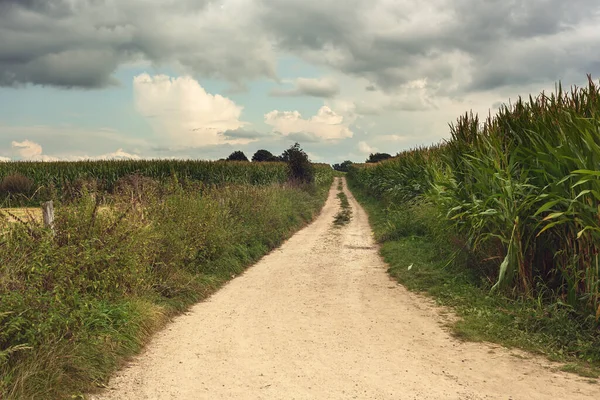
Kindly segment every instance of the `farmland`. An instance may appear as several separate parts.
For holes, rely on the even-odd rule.
[[[33,211],[12,208],[0,216],[0,398],[60,398],[79,393],[102,384],[124,359],[138,352],[152,334],[174,316],[210,294],[312,219],[324,202],[333,176],[329,165],[312,165],[310,179],[303,180],[291,174],[287,164],[183,161],[113,161],[65,163],[3,163],[0,167],[4,193],[4,205],[35,204],[52,198],[56,206],[55,232],[44,228]]]
[[[104,192],[113,192],[123,180],[134,175],[150,178],[159,182],[175,179],[184,183],[188,181],[200,182],[204,185],[237,184],[265,185],[275,183],[284,183],[287,179],[287,168],[284,162],[251,164],[246,162],[181,160],[113,160],[107,161],[57,162],[0,162],[0,195],[6,204],[33,204],[52,199],[69,199],[83,188]],[[20,181],[16,178],[3,182],[8,177],[21,177]]]
[[[559,84],[555,93],[520,99],[513,104],[503,106],[497,114],[482,121],[475,115],[468,113],[460,117],[451,127],[451,138],[443,144],[401,152],[395,158],[375,164],[351,165],[348,176],[351,186],[370,211],[378,240],[383,244],[383,253],[400,281],[418,290],[429,290],[444,303],[462,306],[464,322],[458,333],[476,339],[496,340],[510,345],[518,345],[559,358],[566,356],[598,364],[600,360],[600,259],[600,171],[600,87],[590,79],[588,86],[565,91]],[[409,272],[402,266],[414,263],[421,265]],[[468,296],[479,299],[475,303],[458,299]]]

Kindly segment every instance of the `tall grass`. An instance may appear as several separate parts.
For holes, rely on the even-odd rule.
[[[39,399],[68,398],[104,384],[109,376],[125,359],[138,351],[150,335],[165,323],[168,318],[208,295],[289,236],[314,216],[325,200],[332,177],[332,169],[317,167],[319,184],[307,186],[276,183],[268,185],[235,184],[210,186],[194,181],[184,184],[176,179],[163,183],[146,178],[120,182],[119,190],[103,200],[109,207],[99,207],[100,196],[83,190],[79,198],[57,207],[54,235],[35,222],[13,222],[0,213],[0,399]]]
[[[477,256],[481,262],[471,265],[494,283],[492,288],[527,296],[545,294],[570,307],[590,310],[600,318],[600,123],[600,87],[589,78],[588,86],[565,91],[559,83],[554,93],[519,99],[513,104],[504,105],[497,114],[482,121],[475,115],[467,113],[450,126],[452,138],[441,145],[402,152],[392,159],[372,166],[351,165],[348,177],[356,184],[367,189],[392,207],[411,201],[428,201],[436,204],[441,215],[450,221],[461,246]]]

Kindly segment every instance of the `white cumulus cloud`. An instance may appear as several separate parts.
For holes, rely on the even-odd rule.
[[[239,120],[243,107],[236,104],[231,100],[218,94],[209,94],[195,79],[186,76],[173,78],[165,75],[159,75],[151,76],[145,73],[134,77],[133,83],[134,89],[135,103],[137,110],[149,120],[158,135],[166,135],[169,143],[180,147],[194,146],[199,147],[227,143],[238,144],[253,141],[246,138],[238,138],[232,139],[222,133],[238,129],[247,124]]]
[[[302,133],[310,135],[322,140],[338,140],[352,137],[353,133],[348,126],[350,122],[327,106],[322,106],[315,115],[307,119],[303,118],[301,114],[297,111],[281,111],[275,110],[265,114],[265,123],[273,127],[274,130],[286,136],[293,134]]]
[[[105,154],[94,156],[68,156],[61,158],[61,160],[70,161],[97,160],[139,160],[143,158],[138,155],[126,152],[122,149],[118,149],[117,151]]]
[[[97,159],[127,159],[138,160],[142,158],[138,155],[125,152],[123,149],[118,149],[117,151],[99,156],[95,157]]]
[[[39,144],[30,140],[25,140],[21,142],[13,141],[12,146],[13,152],[15,152],[21,160],[34,161],[72,161],[95,160],[125,160],[129,159],[136,160],[142,159],[139,155],[126,152],[121,148],[120,148],[114,152],[93,156],[68,155],[59,157],[43,154],[43,147]],[[0,157],[0,161],[11,161],[11,159],[6,157]]]
[[[12,141],[11,145],[13,150],[22,158],[27,159],[33,159],[38,157],[42,155],[42,146],[37,143],[27,140],[21,141],[23,142]]]
[[[371,146],[364,141],[360,141],[357,146],[358,150],[362,153],[367,154],[375,153],[377,152],[377,148]]]

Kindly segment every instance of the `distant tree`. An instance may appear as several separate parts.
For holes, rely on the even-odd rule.
[[[252,161],[255,162],[266,162],[279,161],[279,158],[268,151],[263,149],[259,150],[258,149],[252,157]]]
[[[392,157],[390,154],[384,153],[371,153],[366,161],[366,163],[375,163],[388,159]]]
[[[353,163],[349,160],[347,160],[339,164],[333,164],[333,169],[339,171],[344,172],[348,172],[348,167]]]
[[[314,168],[307,155],[300,147],[299,143],[296,143],[288,149],[284,151],[280,158],[288,164],[288,175],[290,180],[293,181],[305,183],[310,183],[314,182]]]
[[[227,161],[249,161],[245,154],[241,151],[234,151],[234,152],[230,154],[227,158]]]

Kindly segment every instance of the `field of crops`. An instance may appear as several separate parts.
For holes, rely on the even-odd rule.
[[[201,182],[206,185],[237,184],[265,185],[275,183],[285,183],[288,179],[288,166],[282,162],[255,163],[227,161],[163,160],[128,160],[122,161],[43,162],[8,162],[0,163],[0,200],[4,200],[4,205],[17,203],[33,204],[52,199],[56,200],[65,197],[69,197],[83,187],[91,188],[95,190],[112,192],[122,179],[134,175],[146,177],[162,182],[169,180]],[[315,168],[315,179],[317,184],[330,178],[332,168],[326,164],[313,164]]]
[[[494,281],[493,289],[532,296],[551,297],[570,307],[590,310],[600,318],[600,87],[590,79],[588,86],[565,91],[559,86],[554,94],[543,94],[503,106],[496,115],[483,121],[470,113],[460,117],[451,128],[452,138],[442,145],[402,152],[392,159],[373,165],[353,165],[349,172],[349,179],[391,206],[419,202],[434,204],[442,218],[446,220],[461,248],[466,249],[480,261],[471,265]]]

